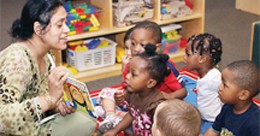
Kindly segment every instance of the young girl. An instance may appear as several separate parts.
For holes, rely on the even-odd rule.
[[[131,28],[125,33],[124,40],[125,56],[122,57],[122,73],[125,73],[122,75],[128,74],[123,72],[127,72],[128,71],[124,71],[126,64],[128,64],[131,58],[131,52],[130,48],[132,43],[131,44],[131,40],[130,37],[133,30],[133,27]]]
[[[123,130],[131,124],[133,129],[134,135],[141,135],[146,136],[151,135],[151,129],[153,121],[152,119],[154,114],[155,109],[159,103],[163,101],[164,99],[163,95],[156,88],[163,80],[165,76],[169,75],[170,71],[166,67],[168,59],[169,59],[168,55],[161,54],[157,54],[155,51],[156,47],[153,45],[147,45],[145,48],[146,52],[140,54],[135,56],[130,60],[129,67],[129,72],[126,77],[126,92],[127,90],[126,98],[129,105],[129,111],[119,123],[115,128],[105,133],[103,136],[113,136],[122,130]]]
[[[202,124],[201,133],[203,134],[207,129],[211,127],[216,117],[220,112],[221,107],[223,105],[218,96],[218,89],[221,83],[221,73],[215,67],[221,59],[222,49],[221,40],[210,34],[204,33],[206,34],[201,34],[196,36],[192,36],[188,41],[185,51],[186,54],[184,58],[184,62],[188,70],[193,70],[197,71],[200,77],[197,82],[198,97],[197,98],[198,108],[202,116]]]
[[[136,26],[132,28],[132,31],[130,35],[131,43],[130,49],[131,51],[131,57],[135,56],[145,51],[145,46],[149,44],[152,44],[156,46],[156,52],[160,51],[162,36],[161,38],[162,32],[160,26],[154,22],[148,21],[137,23]],[[170,99],[175,98],[183,99],[186,96],[187,92],[184,86],[184,83],[177,69],[172,61],[168,61],[166,67],[172,71],[168,76],[166,76],[161,84],[157,86],[157,88],[163,95],[166,99]],[[108,122],[112,122],[115,126],[121,119],[123,115],[119,112],[115,112],[116,103],[114,102],[120,103],[124,102],[124,99],[122,91],[116,94],[117,90],[109,88],[106,88],[101,91],[100,95],[104,110],[105,110],[104,114],[106,114],[105,121]],[[129,70],[128,63],[125,67],[123,74],[124,78],[126,78],[126,76]],[[101,127],[101,131],[102,129],[103,128],[107,128],[106,124],[105,127]],[[115,92],[115,100],[114,98],[114,94]],[[99,126],[103,126],[104,123]],[[96,110],[99,111],[101,110]]]
[[[114,97],[114,94],[117,95],[122,98],[123,92],[123,87],[121,90],[107,87],[107,88],[102,89],[100,96],[102,99],[102,106],[98,106],[95,108],[95,112],[97,116],[104,118],[106,118],[106,120],[101,123],[99,129],[101,132],[102,133],[106,131],[111,128],[111,126],[107,126],[107,123],[112,125],[111,123],[115,124],[119,124],[118,123],[126,113],[126,107],[122,108],[116,107],[115,101],[113,101]],[[133,28],[130,28],[126,33],[124,37],[124,43],[125,53],[126,55],[122,57],[122,72],[124,76],[125,75],[129,72],[127,71],[125,71],[125,67],[129,62],[131,58],[131,50],[130,52],[131,41],[130,37],[133,30]],[[131,131],[126,130],[124,131],[125,135],[127,132],[130,136]],[[122,79],[125,80],[125,77],[123,76]]]

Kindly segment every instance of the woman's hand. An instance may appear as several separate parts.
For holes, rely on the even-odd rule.
[[[68,114],[73,113],[77,110],[76,109],[70,106],[67,106],[64,100],[63,100],[61,101],[57,104],[57,105],[55,109],[55,112],[59,112],[62,116],[66,116]]]
[[[54,104],[59,100],[60,100],[63,95],[64,91],[64,84],[66,80],[68,77],[68,73],[67,73],[61,68],[57,68],[59,67],[55,68],[51,70],[49,75],[48,78],[48,89],[49,89],[48,91],[49,95],[53,101],[54,103]]]

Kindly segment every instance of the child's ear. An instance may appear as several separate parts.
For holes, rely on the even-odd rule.
[[[157,82],[155,79],[150,79],[147,83],[147,88],[152,88],[156,86]]]
[[[156,52],[160,52],[158,53],[162,52],[161,49],[161,43],[157,43],[156,45],[155,43],[156,48]]]
[[[205,63],[207,61],[207,57],[204,55],[200,55],[199,59],[199,63]]]
[[[248,90],[241,90],[239,94],[239,99],[242,100],[247,100],[250,96],[250,91]]]
[[[153,135],[158,136],[165,136],[162,132],[162,131],[157,128],[154,130],[155,135],[154,133]]]

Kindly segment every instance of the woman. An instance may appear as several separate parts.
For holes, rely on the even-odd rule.
[[[66,106],[62,98],[64,90],[63,85],[69,75],[60,68],[55,68],[51,69],[51,66],[47,56],[50,50],[61,50],[66,48],[66,45],[69,29],[65,23],[67,14],[60,0],[28,0],[24,6],[22,11],[21,18],[15,21],[11,29],[11,33],[12,37],[16,38],[17,42],[12,44],[0,53],[0,121],[0,135],[76,135],[91,135],[95,128],[96,124],[95,120],[74,110],[71,106]],[[39,122],[50,113],[59,113],[63,116],[59,116],[53,120],[52,120],[42,124]]]

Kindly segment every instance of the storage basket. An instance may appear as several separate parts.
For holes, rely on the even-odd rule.
[[[115,50],[117,43],[116,43],[113,41],[106,38],[100,38],[100,40],[106,40],[109,42],[109,46],[98,48],[100,47],[98,47],[94,49],[90,49],[85,51],[77,52],[73,51],[75,50],[67,49],[66,54],[67,58],[67,62],[70,66],[74,67],[79,71],[89,70],[90,69],[102,67],[110,65],[113,65],[115,62]],[[83,43],[85,44],[90,42],[92,40],[84,40]]]

